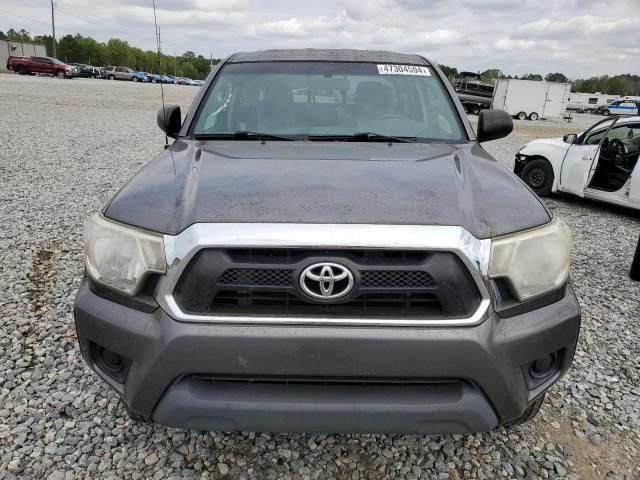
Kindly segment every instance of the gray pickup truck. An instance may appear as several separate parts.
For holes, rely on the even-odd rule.
[[[157,123],[175,142],[137,173],[85,226],[86,275],[77,294],[74,311],[79,342],[85,361],[119,394],[132,418],[189,429],[233,431],[440,433],[485,431],[526,421],[536,415],[547,391],[571,365],[579,332],[580,310],[568,278],[571,240],[567,226],[548,211],[535,194],[479,145],[511,133],[512,119],[503,111],[482,110],[475,134],[454,91],[437,66],[420,56],[383,51],[311,50],[270,50],[232,55],[215,67],[183,120],[178,106],[162,107]]]

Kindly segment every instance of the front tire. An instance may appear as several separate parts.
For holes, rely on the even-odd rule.
[[[529,115],[529,120],[534,121],[538,120],[539,117],[537,113],[535,112],[534,112]]]
[[[517,119],[519,120],[523,120],[527,119],[527,114],[524,112],[519,112],[517,115]]]
[[[132,77],[132,81],[135,82],[139,81],[138,80],[138,78],[136,77]]]
[[[523,424],[529,421],[535,417],[539,411],[545,399],[546,394],[542,394],[542,395],[532,402],[521,416],[514,420],[507,422],[502,425],[505,427],[510,427]]]
[[[56,77],[60,79],[64,79],[65,77],[65,72],[62,70],[58,70],[56,73]]]
[[[113,75],[109,75],[108,78],[108,80],[115,80],[115,76]]]
[[[16,73],[20,75],[25,75],[27,72],[26,68],[23,66],[18,66],[16,69]]]
[[[551,192],[554,179],[554,174],[553,169],[549,161],[541,158],[537,158],[530,161],[525,165],[520,175],[522,179],[538,196],[543,197],[549,196]]]
[[[604,109],[602,114],[606,117],[610,115],[610,111],[608,109]]]

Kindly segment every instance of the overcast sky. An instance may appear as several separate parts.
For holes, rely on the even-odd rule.
[[[562,72],[572,78],[607,74],[640,73],[640,0],[292,0],[156,0],[164,54],[173,54],[191,50],[206,56],[223,57],[232,52],[271,48],[297,48],[301,47],[379,49],[423,54],[435,61],[466,70],[475,71],[493,67],[509,74]],[[56,32],[58,37],[79,32],[104,42],[114,36],[128,40],[132,45],[147,49],[154,49],[154,34],[152,0],[60,0],[56,2]],[[0,30],[25,28],[33,34],[50,32],[50,2],[46,0],[0,0]]]

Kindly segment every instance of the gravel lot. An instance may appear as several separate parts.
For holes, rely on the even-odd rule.
[[[103,205],[133,173],[162,149],[164,137],[154,123],[160,99],[159,86],[94,80],[61,81],[56,79],[0,75],[0,225],[0,314],[4,324],[0,344],[0,478],[249,478],[626,478],[640,478],[640,287],[627,276],[640,228],[640,215],[631,211],[567,197],[556,197],[547,202],[553,211],[569,223],[576,243],[571,275],[583,310],[583,327],[574,366],[549,395],[540,415],[527,426],[468,436],[299,435],[196,433],[131,422],[116,397],[83,363],[75,339],[71,305],[82,275],[82,225],[85,218]],[[516,150],[527,140],[577,131],[597,118],[579,114],[573,124],[519,121],[509,138],[487,144],[487,149],[509,168]],[[166,101],[187,107],[197,90],[191,86],[165,86]]]

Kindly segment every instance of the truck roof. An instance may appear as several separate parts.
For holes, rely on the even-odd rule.
[[[251,52],[241,52],[231,55],[228,61],[229,63],[252,62],[289,61],[316,61],[339,62],[372,62],[406,64],[421,65],[430,65],[430,62],[418,55],[398,53],[394,52],[346,49],[273,49],[269,50],[262,50]]]

